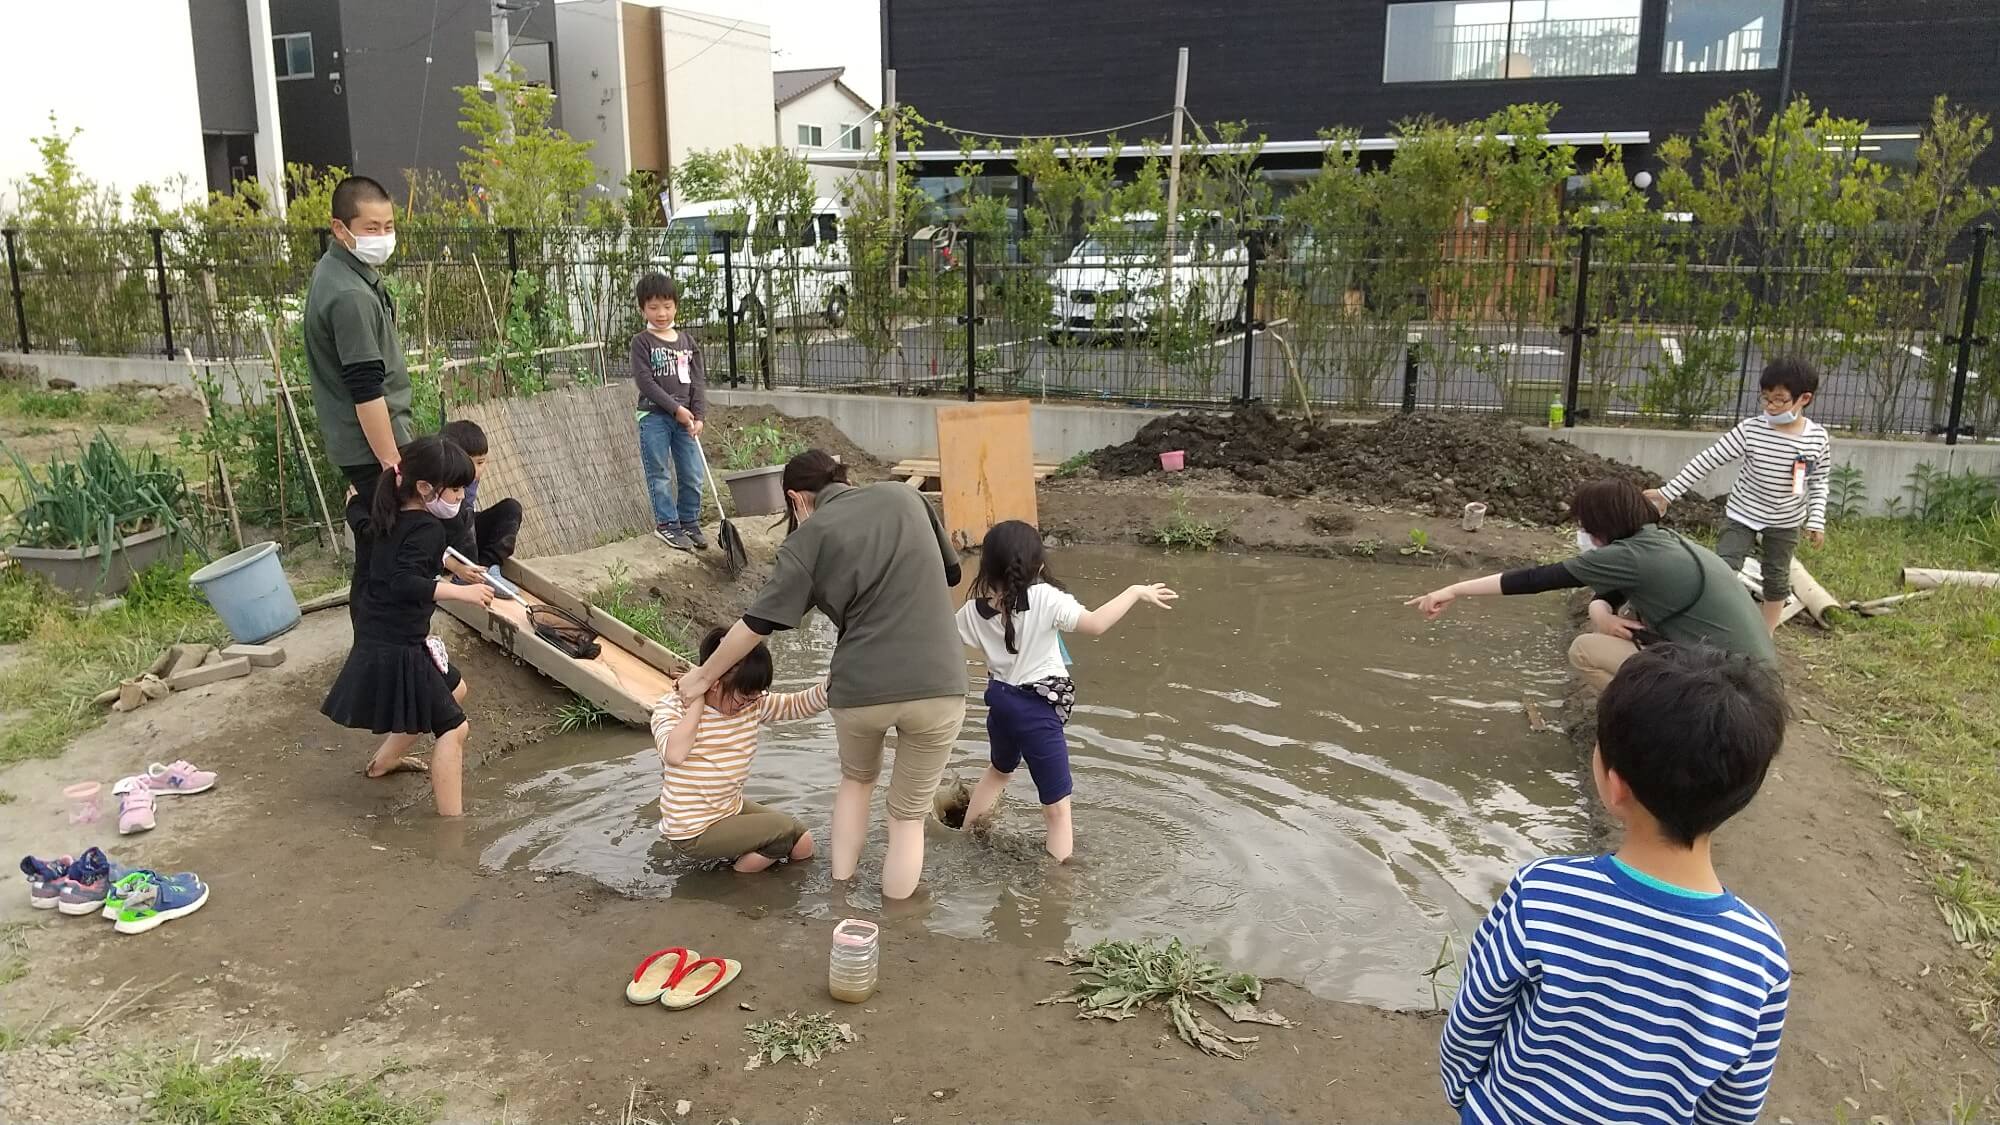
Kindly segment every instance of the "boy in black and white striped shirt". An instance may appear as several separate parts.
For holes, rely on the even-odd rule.
[[[1762,614],[1774,633],[1790,590],[1789,570],[1802,530],[1815,548],[1823,545],[1831,465],[1831,441],[1825,428],[1805,418],[1804,412],[1817,390],[1820,376],[1812,365],[1803,359],[1781,358],[1768,364],[1759,378],[1764,412],[1742,422],[1690,462],[1662,488],[1645,493],[1661,512],[1707,475],[1733,460],[1743,463],[1726,505],[1727,524],[1718,541],[1716,552],[1734,571],[1761,540]]]

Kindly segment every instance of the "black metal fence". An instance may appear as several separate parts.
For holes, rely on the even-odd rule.
[[[482,394],[529,391],[573,377],[624,377],[626,342],[641,326],[631,286],[646,271],[667,271],[682,285],[681,320],[702,335],[712,380],[738,386],[1211,406],[1256,399],[1359,415],[1398,410],[1481,410],[1539,422],[1722,426],[1755,408],[1756,374],[1770,356],[1805,354],[1823,373],[1814,415],[1826,424],[1876,434],[1993,435],[2000,423],[2000,268],[1988,228],[1949,242],[1922,230],[1796,231],[1775,237],[1661,221],[1638,228],[1461,229],[1417,235],[1391,229],[1235,231],[1197,222],[1168,238],[1150,223],[1126,222],[1080,238],[1002,238],[949,229],[921,240],[869,241],[819,222],[802,231],[702,232],[699,244],[674,229],[406,227],[386,274],[406,346],[430,368],[468,369]],[[294,326],[325,231],[261,228],[5,231],[7,300],[0,302],[0,348],[105,355],[265,356],[264,328]]]

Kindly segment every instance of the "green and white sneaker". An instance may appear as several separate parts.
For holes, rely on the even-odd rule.
[[[104,919],[116,921],[121,910],[128,891],[154,879],[154,873],[146,870],[130,871],[112,883],[107,892],[104,905],[99,915]]]
[[[114,928],[120,934],[136,934],[146,932],[168,921],[190,914],[204,906],[209,896],[209,888],[190,872],[164,879],[157,876],[126,888]]]

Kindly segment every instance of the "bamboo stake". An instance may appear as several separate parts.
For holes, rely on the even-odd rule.
[[[260,321],[259,326],[262,331],[275,376],[280,389],[284,412],[288,417],[303,460],[307,467],[323,522],[324,542],[336,558],[341,554],[339,541],[304,432],[282,368],[280,354],[273,335],[268,325]]]
[[[225,507],[238,548],[242,549],[246,544],[226,462],[221,450],[217,448],[211,451],[223,494]],[[206,391],[197,383],[197,392],[203,407],[204,427],[213,430],[213,417]],[[195,372],[195,362],[190,348],[183,348],[183,355],[192,379]]]

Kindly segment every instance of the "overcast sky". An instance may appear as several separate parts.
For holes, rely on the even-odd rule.
[[[880,103],[880,0],[670,0],[669,6],[767,25],[771,28],[774,71],[845,65],[844,83],[875,105]]]

